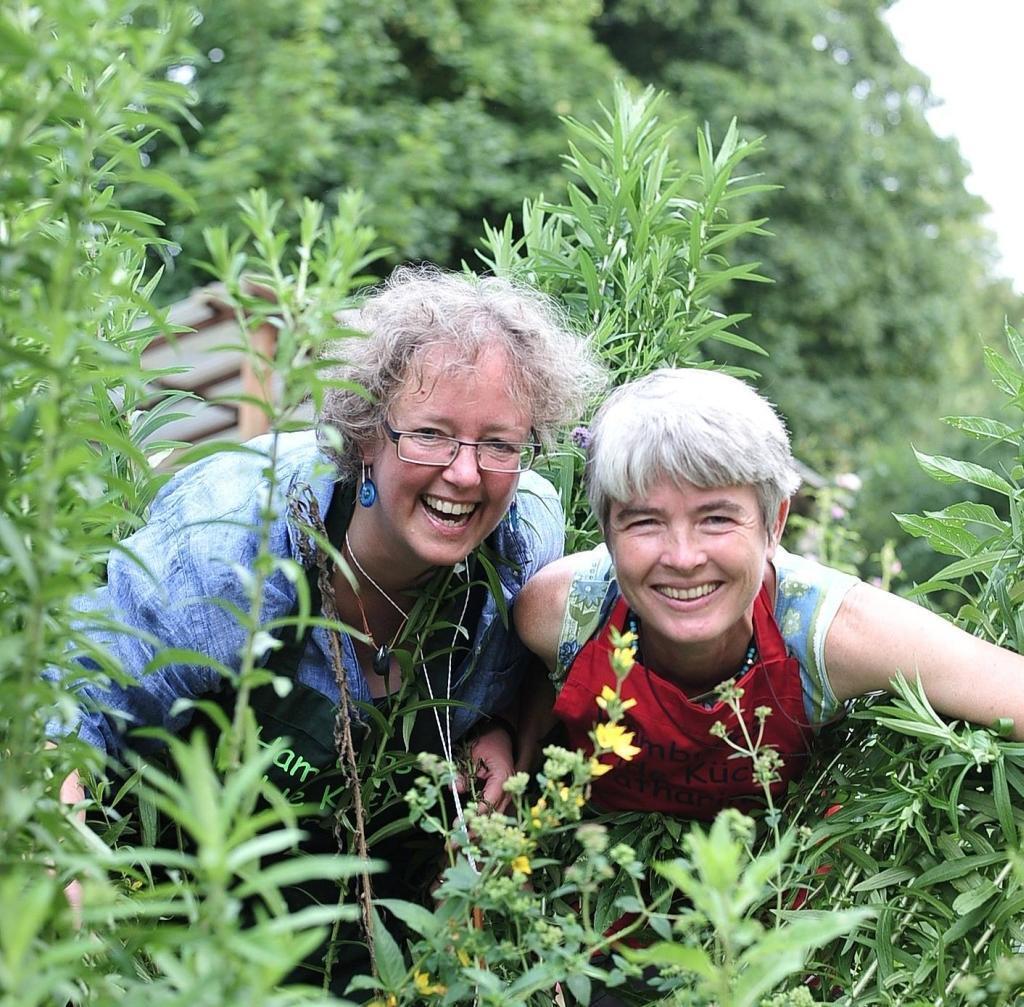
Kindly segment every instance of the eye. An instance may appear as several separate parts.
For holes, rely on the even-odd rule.
[[[501,441],[484,441],[479,445],[489,454],[497,458],[503,458],[507,459],[518,455],[521,449],[519,444],[513,444]]]
[[[421,428],[414,431],[409,434],[419,442],[427,444],[436,442],[437,440],[446,436],[436,429],[426,428]]]
[[[724,528],[734,524],[735,520],[731,515],[723,514],[709,514],[703,519],[705,524],[713,528]]]
[[[633,517],[627,521],[624,526],[626,530],[643,530],[652,528],[656,526],[656,522],[654,518],[649,516]]]

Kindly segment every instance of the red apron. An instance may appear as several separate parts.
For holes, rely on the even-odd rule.
[[[643,751],[628,762],[612,755],[604,759],[615,767],[592,783],[593,802],[604,811],[650,810],[681,817],[710,820],[724,807],[748,809],[763,795],[762,787],[752,779],[752,761],[709,733],[713,724],[723,721],[730,737],[742,743],[742,734],[736,716],[726,704],[718,703],[709,709],[688,699],[682,689],[637,663],[623,684],[622,699],[635,699],[637,704],[626,713],[622,725],[635,733],[632,743]],[[763,586],[754,603],[753,623],[758,662],[736,683],[745,690],[740,705],[752,740],[758,735],[754,709],[765,705],[773,710],[765,725],[762,747],[774,747],[783,758],[779,780],[770,788],[777,799],[804,768],[812,736],[804,707],[799,662],[788,654],[774,618],[768,590]],[[588,733],[604,716],[594,701],[605,685],[615,688],[615,677],[610,664],[609,626],[623,632],[629,610],[625,598],[619,598],[605,627],[584,645],[574,661],[553,709],[568,731],[570,747],[593,751]]]

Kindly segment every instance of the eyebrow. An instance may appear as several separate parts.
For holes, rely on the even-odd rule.
[[[706,513],[712,511],[725,511],[732,514],[737,514],[745,512],[745,508],[740,504],[728,498],[718,498],[699,505],[696,509],[697,513]]]
[[[479,440],[484,441],[502,439],[517,443],[533,442],[531,430],[524,437],[519,433],[520,428],[500,423],[494,426],[486,426]],[[419,416],[402,422],[401,430],[414,430],[421,427],[433,427],[450,429],[452,417],[446,414],[434,413],[424,413]]]
[[[705,502],[694,508],[695,513],[701,515],[712,512],[725,512],[731,514],[745,514],[745,508],[740,504],[728,498],[717,498]],[[651,506],[639,505],[623,506],[614,516],[614,521],[628,520],[640,516],[648,516],[659,517],[664,515],[664,509]]]

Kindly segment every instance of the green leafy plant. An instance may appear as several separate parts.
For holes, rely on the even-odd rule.
[[[519,222],[507,217],[501,229],[485,224],[480,260],[495,273],[523,278],[565,304],[573,320],[588,333],[617,385],[657,368],[706,362],[710,344],[717,340],[761,355],[765,351],[735,330],[747,315],[722,313],[715,306],[727,285],[739,282],[767,282],[753,261],[731,266],[726,257],[727,247],[744,235],[763,234],[764,219],[747,220],[737,213],[744,197],[771,187],[751,176],[736,175],[737,169],[760,149],[760,141],[742,141],[734,122],[716,149],[707,130],[698,133],[695,169],[680,163],[672,152],[678,122],[659,118],[665,99],[650,89],[636,96],[620,83],[602,121],[588,125],[566,118],[570,149],[564,160],[572,176],[562,204],[539,198],[525,200]],[[567,518],[568,552],[596,543],[596,529],[579,487],[584,429],[549,458],[544,471],[560,489]]]

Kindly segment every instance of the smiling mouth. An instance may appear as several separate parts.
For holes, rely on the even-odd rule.
[[[436,520],[451,527],[458,527],[466,524],[479,505],[475,503],[463,503],[446,500],[432,495],[423,495],[420,499],[428,513]]]
[[[658,592],[671,600],[684,601],[693,601],[707,596],[717,590],[720,585],[716,582],[685,589],[665,586],[657,588]]]

